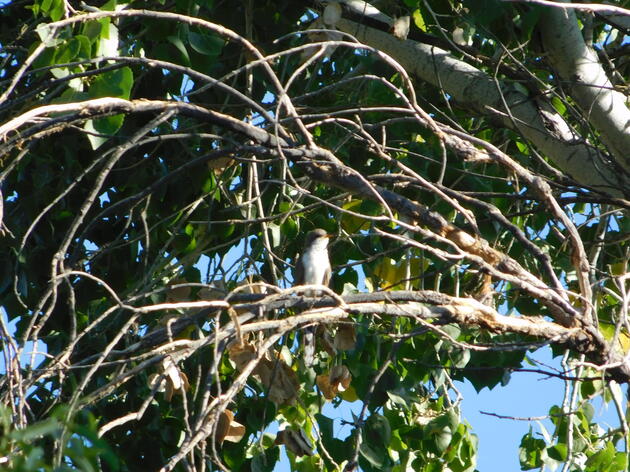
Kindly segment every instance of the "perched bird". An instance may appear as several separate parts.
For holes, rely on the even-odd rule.
[[[322,229],[316,229],[309,232],[306,237],[305,246],[303,252],[297,262],[294,277],[294,285],[322,285],[326,286],[330,283],[331,269],[327,247],[331,236]],[[314,332],[311,328],[304,331],[304,361],[307,366],[312,364],[315,352]],[[311,293],[306,294],[310,296],[315,295]]]
[[[327,234],[323,229],[315,229],[307,234],[303,253],[298,260],[296,264],[296,270],[294,279],[294,285],[310,285],[314,284],[327,286],[330,280],[331,273],[331,269],[327,247],[331,235]]]

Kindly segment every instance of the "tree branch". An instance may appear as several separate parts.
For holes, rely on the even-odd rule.
[[[410,40],[402,41],[390,34],[342,18],[335,26],[342,31],[356,36],[358,40],[384,52],[394,58],[408,71],[420,79],[441,88],[458,102],[479,112],[495,118],[505,127],[517,129],[561,169],[582,184],[612,196],[624,196],[628,187],[626,178],[605,165],[606,159],[597,149],[577,139],[577,135],[557,112],[541,97],[535,100],[514,89],[510,84],[499,82],[499,89],[493,78],[484,72],[454,57],[448,52],[437,47]],[[506,102],[508,110],[503,107]]]
[[[550,8],[543,13],[538,24],[549,61],[558,72],[563,81],[591,124],[598,130],[600,139],[604,142],[619,164],[626,172],[630,172],[630,158],[627,153],[630,148],[630,133],[628,128],[630,121],[630,111],[626,105],[626,96],[615,90],[596,54],[585,42],[579,27],[575,12],[560,8]]]

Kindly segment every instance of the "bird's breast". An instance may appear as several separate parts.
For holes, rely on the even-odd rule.
[[[330,268],[327,251],[307,251],[303,256],[303,267],[304,279],[303,283],[306,285],[319,284],[323,284],[326,273]]]

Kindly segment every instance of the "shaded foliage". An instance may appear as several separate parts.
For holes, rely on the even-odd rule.
[[[566,379],[566,398],[550,400],[551,434],[525,434],[518,450],[522,469],[563,466],[567,470],[626,470],[628,461],[626,403],[619,385],[628,382],[628,270],[627,167],[603,132],[546,53],[541,7],[489,0],[456,2],[406,0],[379,4],[381,17],[343,5],[296,1],[226,2],[208,0],[80,3],[58,0],[8,3],[0,11],[0,187],[4,209],[0,247],[3,366],[0,459],[14,470],[274,470],[285,448],[292,470],[476,470],[477,438],[460,411],[462,399],[453,381],[469,380],[476,389],[498,388],[531,362],[530,353],[548,344],[562,360],[562,372],[543,372]],[[319,227],[331,233],[332,290],[313,298],[291,286],[293,265],[303,248],[306,232]],[[623,34],[602,16],[579,15],[612,83],[608,93],[624,88],[628,73]],[[518,113],[527,106],[572,135],[566,140],[549,125],[535,141]],[[620,412],[617,426],[593,423],[592,400],[613,401]],[[311,367],[302,361],[302,329],[317,327],[317,363]],[[445,74],[435,84],[424,78],[446,56],[463,86],[452,89]],[[582,181],[582,169],[571,168],[573,153],[593,152],[593,182]],[[348,434],[340,434],[341,424],[322,410],[328,401],[341,412],[354,405]],[[417,59],[418,71],[405,62],[417,44],[432,46],[434,64]],[[410,16],[409,40],[392,37],[393,18]],[[489,84],[503,102],[480,101],[481,88]],[[374,31],[394,46],[369,42]]]

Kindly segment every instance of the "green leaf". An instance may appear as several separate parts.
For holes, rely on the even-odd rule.
[[[581,409],[581,413],[584,415],[587,425],[593,420],[595,414],[595,410],[592,404],[590,403],[584,403]]]
[[[190,65],[190,57],[186,48],[183,42],[179,37],[175,36],[168,36],[167,39],[181,54],[181,58],[187,66]]]
[[[388,454],[388,447],[391,440],[391,428],[387,418],[374,412],[368,419],[362,431],[362,441],[360,449],[360,453],[368,462],[377,467],[381,467],[390,462]]]
[[[92,84],[87,94],[91,98],[111,97],[129,99],[131,88],[133,84],[133,72],[128,66],[123,68],[107,72],[98,76]],[[112,136],[121,128],[124,121],[124,115],[120,114],[92,120],[88,120],[83,128],[90,132],[101,134],[106,136],[96,136],[88,134],[88,138],[91,144],[93,149],[97,149],[107,140],[107,136]]]
[[[438,431],[434,436],[434,443],[436,448],[440,454],[444,453],[450,444],[452,439],[452,432],[450,427],[446,427]]]
[[[563,443],[559,443],[546,449],[548,456],[557,461],[565,461],[568,456],[568,450],[567,445]]]
[[[100,38],[104,26],[101,21],[92,21],[85,23],[82,30],[85,36],[89,39],[90,43],[93,43]]]
[[[294,218],[289,217],[280,225],[282,234],[289,239],[294,239],[298,236],[299,232],[297,222]]]
[[[260,453],[255,455],[251,460],[251,472],[272,472],[274,469],[275,462],[271,464],[267,460],[265,454]]]
[[[48,15],[53,21],[58,21],[63,17],[64,13],[64,4],[63,0],[43,0],[40,6],[41,12]]]
[[[49,435],[59,432],[61,429],[61,425],[56,418],[49,418],[45,420],[34,424],[26,428],[13,431],[10,435],[13,439],[26,442]]]
[[[543,463],[542,453],[546,447],[546,443],[541,439],[533,438],[531,426],[529,433],[522,438],[519,450],[519,461],[521,466],[521,470],[528,470],[541,467]]]
[[[458,421],[457,415],[454,412],[450,411],[448,413],[440,416],[430,421],[425,428],[425,435],[432,441],[431,445],[439,455],[443,454],[450,444],[453,437],[453,431],[457,429]]]
[[[413,19],[415,24],[421,31],[426,32],[427,30],[425,22],[421,12],[420,9],[415,9],[412,14]]]
[[[100,74],[91,85],[88,93],[91,98],[112,97],[128,99],[133,85],[133,71],[128,67],[122,67],[122,68]]]
[[[563,116],[566,112],[566,106],[562,100],[558,97],[554,96],[551,101],[552,106]]]
[[[213,57],[217,57],[221,52],[225,44],[225,40],[216,35],[196,33],[192,31],[188,33],[188,38],[190,46],[197,52],[201,54]]]
[[[408,408],[409,406],[406,396],[400,395],[397,394],[391,391],[387,391],[389,392],[386,392],[390,400],[395,404],[404,408]]]
[[[83,130],[87,131],[86,136],[91,145],[92,149],[96,150],[106,142],[110,138],[107,136],[100,136],[100,131],[96,129],[95,125],[95,121],[98,122],[101,120],[87,120],[84,125]],[[102,126],[103,122],[98,124]]]
[[[106,57],[118,55],[119,47],[119,39],[117,27],[111,22],[109,18],[105,18],[98,21],[101,23],[101,31],[98,40],[97,55]]]
[[[605,447],[589,457],[586,462],[586,472],[615,472],[626,469],[619,469],[618,467],[619,463],[616,456],[617,452],[612,441],[607,441]]]
[[[54,30],[49,27],[49,25],[43,23],[36,26],[36,31],[42,43],[44,43],[46,47],[54,47],[62,41],[57,38]]]
[[[627,471],[628,469],[628,455],[622,452],[618,452],[615,454],[615,458],[612,465],[615,468],[611,470],[622,472],[620,471]]]
[[[515,143],[517,147],[520,152],[526,155],[529,155],[529,148],[527,144],[519,140],[516,140]]]
[[[100,9],[104,11],[114,11],[119,3],[117,0],[109,0],[101,6]]]
[[[46,13],[50,10],[53,3],[53,0],[42,0],[40,4],[40,8],[42,12]]]
[[[120,114],[115,115],[97,119],[92,121],[93,127],[95,132],[110,136],[114,135],[121,127],[124,120],[124,116]]]
[[[81,59],[90,59],[92,56],[91,45],[91,41],[87,36],[83,35],[78,35],[73,37],[73,41],[76,41],[79,45],[79,49],[77,53],[77,57]]]
[[[521,94],[525,96],[529,96],[530,94],[529,90],[523,85],[522,84],[518,82],[514,82],[513,85],[514,89],[521,93]]]

